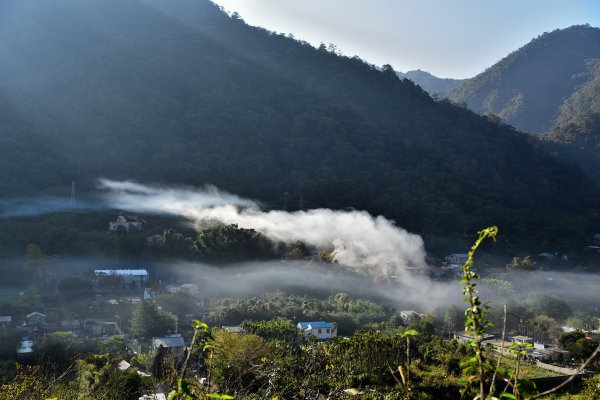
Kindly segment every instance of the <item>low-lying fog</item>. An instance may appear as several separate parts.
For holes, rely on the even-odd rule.
[[[399,227],[395,223],[380,216],[374,217],[363,211],[343,211],[324,209],[290,212],[278,210],[262,210],[258,202],[227,193],[210,186],[198,189],[184,186],[171,187],[99,179],[99,194],[92,200],[74,203],[63,199],[8,199],[1,203],[0,216],[5,218],[64,211],[93,212],[100,210],[122,210],[135,213],[176,215],[186,219],[197,228],[206,220],[238,225],[242,228],[254,229],[273,241],[290,243],[301,241],[315,248],[333,249],[337,264],[322,265],[300,261],[279,261],[244,263],[224,267],[181,261],[151,263],[151,272],[159,279],[168,279],[177,274],[178,280],[198,283],[207,294],[226,297],[253,296],[275,291],[327,293],[348,292],[356,296],[378,298],[402,308],[410,307],[423,311],[430,311],[452,304],[462,304],[462,295],[459,281],[436,281],[412,275],[407,268],[425,266],[425,252],[422,238]],[[535,293],[545,293],[561,298],[574,307],[596,305],[600,300],[600,279],[599,275],[546,272],[536,272],[512,277],[512,289],[516,298],[524,298]],[[61,261],[64,266],[71,265],[68,270],[81,272],[85,269],[126,267],[109,260],[95,261],[89,260]],[[482,282],[479,286],[483,294],[490,296],[496,293]]]

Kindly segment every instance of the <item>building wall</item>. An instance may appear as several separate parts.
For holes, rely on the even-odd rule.
[[[337,336],[337,329],[335,328],[330,329],[326,328],[321,328],[315,329],[317,328],[305,331],[307,335],[311,334],[322,340],[325,339],[330,339]]]

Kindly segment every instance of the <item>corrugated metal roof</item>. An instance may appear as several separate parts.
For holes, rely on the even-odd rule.
[[[152,338],[152,345],[157,348],[161,346],[166,348],[170,348],[185,347],[185,343],[182,336],[178,335],[179,336],[171,336]]]
[[[336,327],[334,322],[316,321],[312,321],[310,322],[301,322],[297,325],[299,325],[301,329],[309,329],[307,328],[314,329],[332,328]]]
[[[118,275],[123,276],[127,275],[132,276],[147,276],[148,274],[147,269],[99,269],[94,271],[96,275]]]

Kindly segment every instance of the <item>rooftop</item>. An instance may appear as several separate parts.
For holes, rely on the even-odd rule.
[[[158,347],[162,346],[166,348],[172,348],[185,347],[185,343],[183,337],[180,335],[173,335],[169,336],[161,337],[156,337],[152,339],[152,343],[153,347]]]
[[[302,329],[306,329],[308,328],[312,329],[335,328],[335,323],[333,322],[317,321],[313,321],[311,322],[299,322],[298,326]]]
[[[98,269],[93,271],[97,275],[118,275],[123,276],[127,275],[134,276],[148,276],[148,271],[145,269]]]
[[[43,314],[38,312],[33,312],[31,313],[26,315],[26,318],[30,318],[36,316],[40,316],[45,318],[47,316]]]

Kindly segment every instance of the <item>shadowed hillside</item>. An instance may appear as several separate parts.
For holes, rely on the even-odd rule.
[[[526,135],[445,101],[437,102],[411,81],[398,79],[391,65],[381,70],[356,58],[341,57],[324,49],[246,25],[237,15],[230,17],[208,1],[174,0],[100,1],[84,0],[6,1],[0,7],[0,92],[10,106],[0,108],[1,118],[11,113],[20,116],[0,138],[17,137],[17,146],[27,147],[48,159],[45,168],[28,163],[13,173],[0,176],[0,191],[6,192],[18,177],[20,192],[40,192],[61,182],[67,188],[74,177],[84,189],[100,176],[162,182],[211,183],[232,192],[260,199],[275,207],[354,207],[392,218],[409,230],[440,234],[465,234],[495,222],[516,237],[544,238],[573,237],[594,229],[598,191],[577,169],[558,162],[529,144]],[[580,26],[572,35],[597,34]],[[35,133],[35,140],[15,132],[27,129]]]
[[[471,79],[448,96],[453,100],[466,103],[468,107],[479,113],[494,113],[508,123],[522,130],[540,134],[546,132],[557,122],[562,121],[565,117],[564,100],[574,95],[581,85],[586,83],[589,61],[600,57],[600,29],[586,25],[572,27],[543,34],[509,55],[482,73]]]

